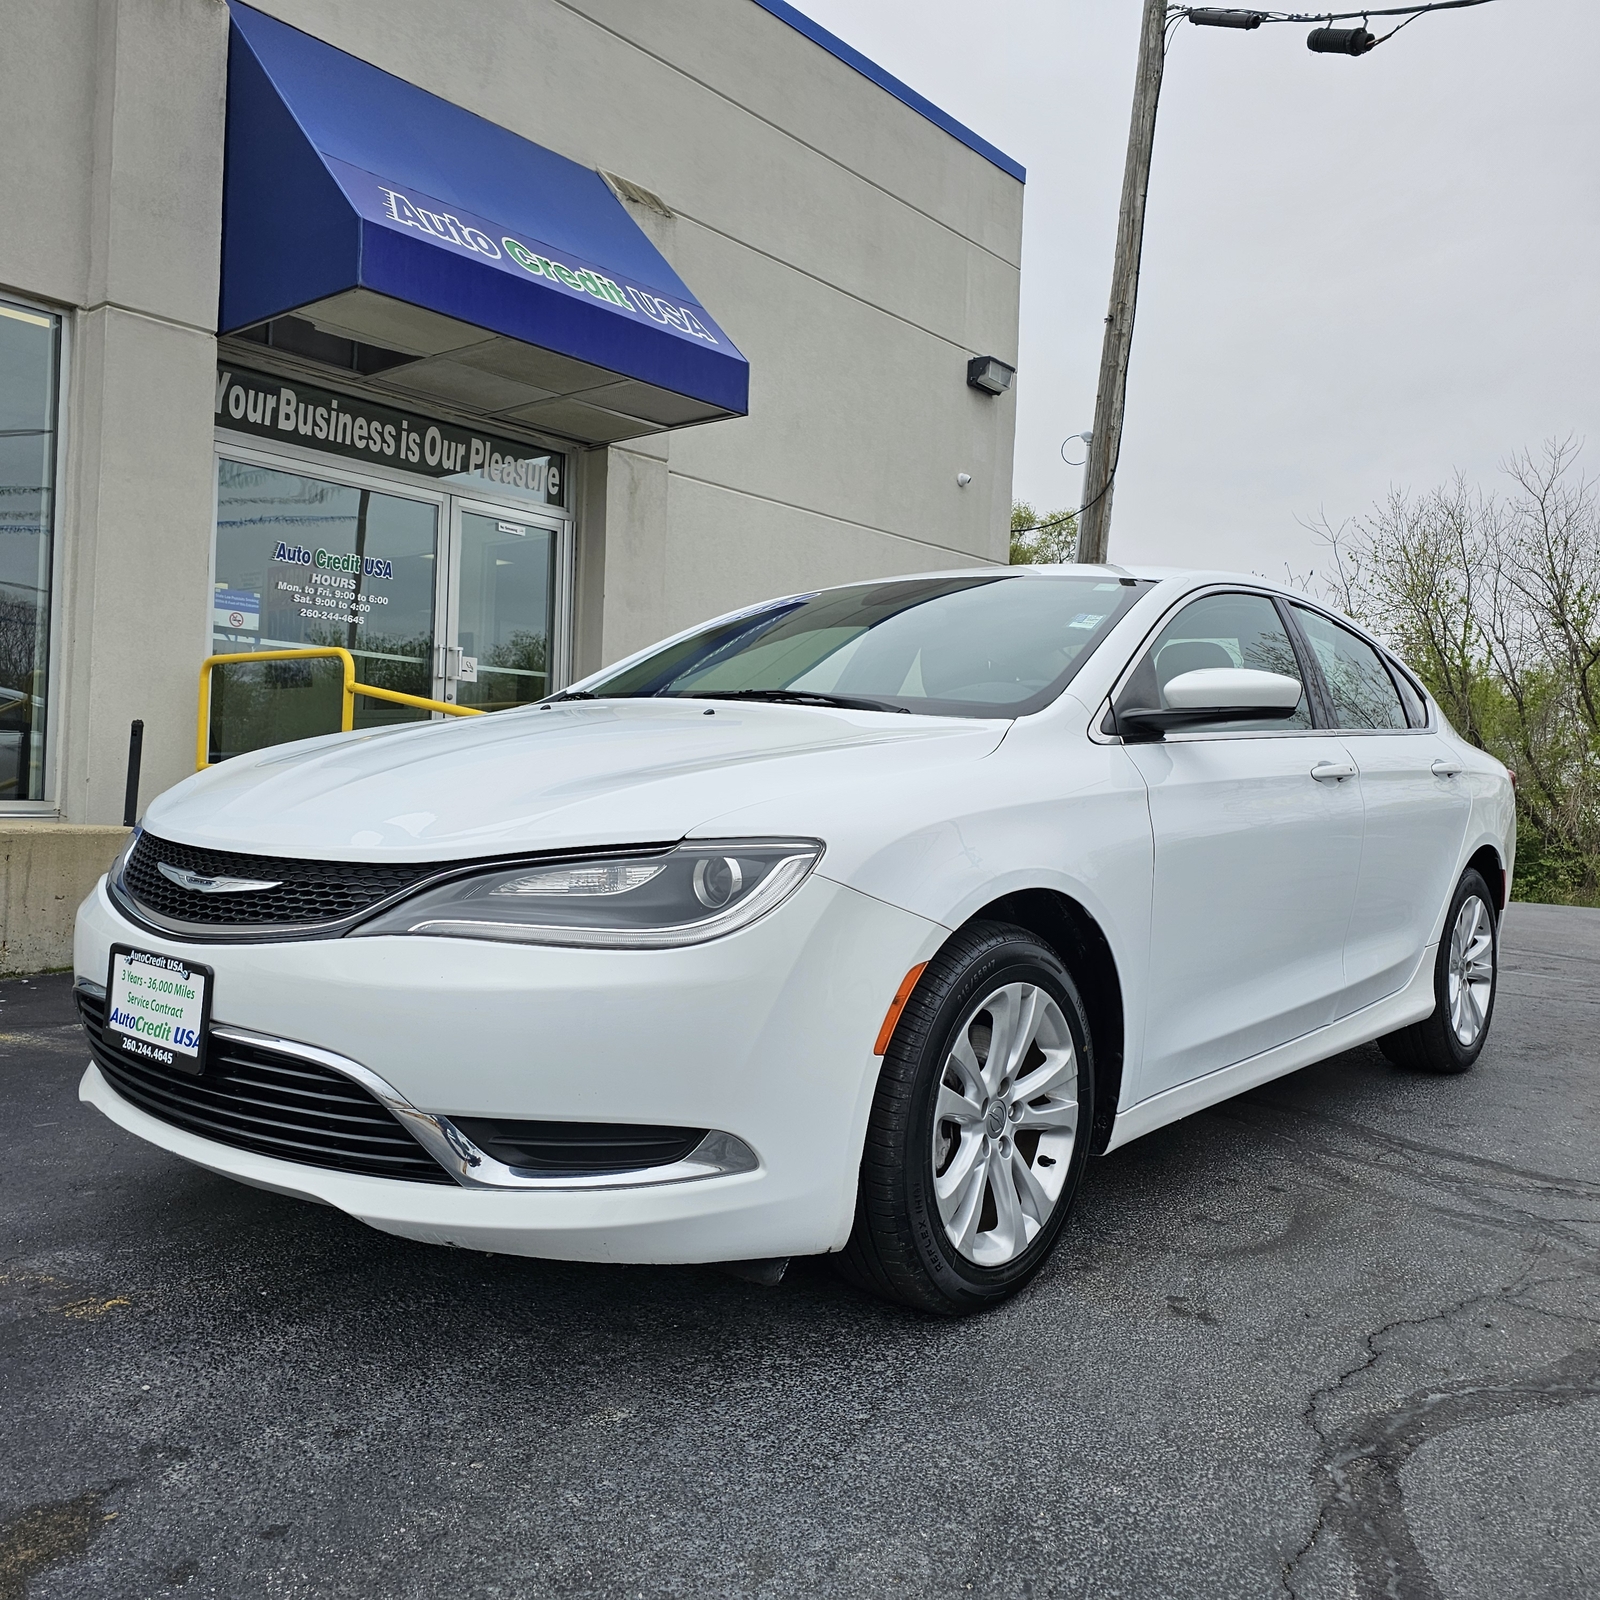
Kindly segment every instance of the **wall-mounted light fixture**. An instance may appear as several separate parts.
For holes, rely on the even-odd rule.
[[[969,360],[967,367],[967,384],[992,396],[1001,394],[1010,389],[1015,373],[1014,367],[992,356],[976,356]]]

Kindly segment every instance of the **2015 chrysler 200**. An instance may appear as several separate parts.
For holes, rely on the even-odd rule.
[[[1436,1074],[1464,1071],[1482,1050],[1495,999],[1498,924],[1514,863],[1514,801],[1506,769],[1456,736],[1406,668],[1348,623],[1298,595],[1229,575],[1064,567],[940,573],[787,597],[705,624],[522,711],[319,738],[235,757],[161,796],[78,917],[76,985],[93,1052],[80,1095],[125,1129],[207,1168],[275,1191],[329,1202],[375,1227],[419,1240],[537,1256],[616,1262],[746,1262],[833,1251],[856,1282],[918,1308],[953,1314],[991,1305],[1028,1282],[1059,1237],[1088,1157],[1305,1064],[1376,1038],[1394,1061]]]

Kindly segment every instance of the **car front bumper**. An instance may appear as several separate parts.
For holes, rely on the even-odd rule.
[[[871,1048],[889,1001],[907,970],[933,953],[947,930],[814,874],[792,899],[747,930],[713,943],[677,950],[595,951],[413,936],[202,946],[147,933],[122,916],[100,883],[79,911],[74,965],[79,981],[103,985],[114,941],[173,954],[214,968],[213,1024],[296,1042],[360,1065],[420,1114],[536,1120],[657,1124],[718,1130],[742,1140],[756,1156],[754,1170],[662,1182],[623,1173],[533,1188],[428,1184],[320,1168],[236,1148],[162,1121],[122,1097],[96,1065],[86,1071],[79,1095],[128,1131],[203,1167],[264,1188],[330,1204],[382,1230],[433,1243],[559,1259],[668,1263],[749,1259],[837,1250],[849,1236],[863,1133],[880,1063]]]

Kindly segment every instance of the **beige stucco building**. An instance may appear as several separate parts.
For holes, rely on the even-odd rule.
[[[867,577],[1006,559],[1015,400],[968,381],[974,357],[1015,365],[1023,182],[1016,163],[777,0],[461,0],[47,0],[0,0],[0,412],[6,534],[0,561],[0,808],[12,822],[120,823],[131,721],[142,718],[144,800],[195,767],[198,671],[210,653],[347,644],[363,681],[490,708],[532,699],[691,622],[774,594]],[[337,703],[310,664],[219,672],[210,755],[337,725]],[[365,719],[424,714],[366,701]]]

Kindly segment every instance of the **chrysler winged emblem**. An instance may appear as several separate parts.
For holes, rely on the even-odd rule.
[[[280,882],[227,876],[209,876],[158,861],[158,871],[170,881],[187,890],[204,894],[237,894],[269,890],[280,886]]]

